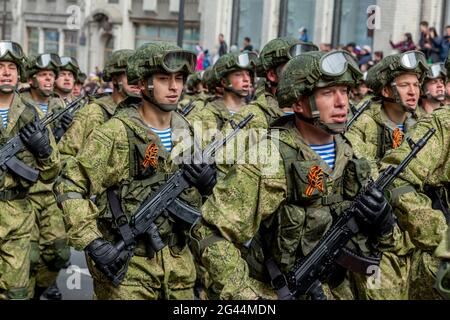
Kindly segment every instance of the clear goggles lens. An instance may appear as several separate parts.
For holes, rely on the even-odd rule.
[[[21,47],[17,43],[10,41],[0,41],[0,57],[4,57],[8,52],[16,58],[20,60],[24,58],[24,54]]]
[[[75,58],[71,57],[64,56],[60,58],[61,62],[61,66],[68,66],[66,65],[71,64],[76,67],[79,68],[79,66],[78,62]]]
[[[61,66],[61,61],[60,57],[56,54],[43,54],[39,56],[38,56],[36,60],[37,67],[44,68],[48,67],[51,63],[56,66],[58,67]]]
[[[258,58],[256,54],[252,52],[247,52],[240,54],[237,58],[237,62],[238,66],[244,68],[248,67],[252,64],[254,65],[252,66],[256,66],[257,60]]]
[[[349,65],[356,70],[360,70],[356,61],[349,53],[342,51],[336,51],[326,55],[322,57],[320,64],[321,70],[325,75],[334,76],[340,76],[346,72]]]
[[[191,52],[187,51],[173,51],[166,54],[163,59],[163,67],[169,72],[175,73],[180,71],[186,68],[186,72],[192,73],[195,71],[196,63],[197,58],[195,54]]]
[[[446,70],[443,63],[436,63],[431,66],[430,69],[429,73],[432,79],[434,79],[438,78],[442,76],[446,76]]]
[[[422,52],[413,51],[411,52],[406,52],[406,53],[402,55],[400,62],[402,66],[406,69],[410,69],[411,70],[417,68],[417,67],[421,61],[424,65],[426,65],[426,61],[425,57]]]

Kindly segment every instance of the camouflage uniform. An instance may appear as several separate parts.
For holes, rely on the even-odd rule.
[[[192,114],[188,115],[187,119],[194,127],[195,132],[201,132],[203,146],[207,145],[212,141],[214,137],[232,117],[232,115],[225,103],[223,98],[220,98],[206,104],[201,110]],[[245,67],[244,65],[240,66],[238,60],[239,55],[230,53],[222,56],[216,63],[213,68],[213,72],[215,73],[215,77],[222,87],[222,81],[228,82],[227,75],[233,72],[241,70],[248,70],[253,78],[256,65],[251,59]],[[231,84],[226,84],[225,90],[227,90],[231,93],[236,94],[234,88],[230,88]]]
[[[295,116],[288,116],[279,119],[274,124],[268,136],[250,147],[244,155],[245,159],[251,158],[258,159],[256,163],[237,164],[231,168],[223,179],[219,180],[212,194],[202,207],[203,220],[192,231],[192,241],[199,259],[210,275],[211,281],[208,294],[213,299],[274,299],[275,295],[262,262],[262,254],[273,258],[283,273],[291,269],[296,260],[310,252],[331,225],[334,216],[346,208],[358,189],[370,177],[371,169],[367,162],[356,157],[347,141],[340,135],[335,135],[337,150],[335,170],[331,169],[318,154],[313,151],[294,125]],[[278,99],[281,107],[289,105],[305,94],[311,95],[321,74],[316,69],[317,61],[325,54],[310,52],[293,59],[286,65],[278,90]],[[308,180],[309,171],[315,166],[319,166],[326,176],[323,190],[314,189],[312,195],[307,191],[310,187]],[[349,68],[342,76],[325,80],[331,86],[341,84],[354,85],[360,73],[355,68],[352,73]],[[346,282],[338,285],[332,286],[333,293],[327,290],[328,297],[349,299],[354,297]],[[261,245],[262,253],[257,251],[260,238],[265,245]],[[359,168],[359,174],[354,173],[355,167]],[[355,250],[359,246],[355,241]],[[385,243],[390,244],[388,238]]]
[[[419,64],[414,70],[407,70],[398,63],[402,55],[398,54],[387,57],[376,66],[369,70],[367,77],[367,83],[377,96],[372,98],[371,106],[353,124],[346,134],[356,154],[376,163],[377,166],[387,152],[398,147],[405,137],[396,124],[389,119],[386,113],[384,104],[380,101],[381,91],[383,87],[391,84],[397,76],[407,72],[412,72],[418,75],[418,79],[422,82],[427,67]],[[359,297],[367,299],[386,299],[390,300],[397,299],[408,299],[409,284],[408,275],[411,271],[414,246],[410,241],[408,233],[404,232],[403,236],[397,239],[399,243],[396,251],[384,250],[380,270],[380,282],[381,288],[372,289],[368,288],[367,280],[356,275],[355,281]],[[408,114],[404,126],[404,132],[408,133],[419,117],[417,112]]]
[[[426,185],[437,188],[443,187],[449,190],[450,176],[449,148],[450,144],[450,110],[446,108],[441,108],[436,110],[431,114],[423,117],[409,134],[415,142],[421,138],[431,128],[436,128],[437,132],[429,141],[423,149],[394,183],[391,191],[393,204],[400,226],[409,233],[411,240],[416,248],[412,262],[410,278],[409,299],[435,299],[439,297],[432,287],[434,283],[439,261],[432,256],[442,239],[447,228],[446,218],[442,211],[433,209],[432,202],[424,190]],[[390,164],[398,164],[410,150],[409,144],[404,143],[397,149],[387,154],[381,162],[382,168]],[[445,244],[443,243],[440,248],[439,256],[445,256]]]
[[[28,295],[30,264],[30,247],[31,235],[35,219],[33,204],[37,200],[34,195],[29,195],[30,189],[49,183],[57,177],[60,168],[59,161],[59,156],[53,136],[50,134],[50,144],[53,150],[50,156],[42,159],[36,157],[26,149],[16,154],[17,158],[29,166],[39,170],[39,179],[36,185],[20,177],[9,170],[3,171],[1,175],[0,202],[2,217],[0,221],[0,239],[2,239],[0,247],[0,299],[26,299]],[[39,118],[39,114],[35,108],[22,100],[18,93],[13,93],[13,101],[9,108],[7,128],[0,128],[1,146],[17,134],[23,126]],[[22,80],[26,79],[23,60],[6,53],[0,60],[14,62],[17,66]]]
[[[109,93],[104,95],[95,97],[84,107],[77,111],[71,124],[67,131],[59,142],[58,146],[63,161],[69,156],[76,156],[86,142],[87,138],[91,132],[111,118],[116,113],[117,105],[113,100]],[[118,50],[113,53],[107,62],[103,74],[104,81],[112,81],[112,76],[116,74],[125,73],[127,59],[135,52],[132,50]],[[120,87],[116,89],[121,92],[126,96],[128,93]]]
[[[256,96],[255,100],[233,115],[233,122],[238,123],[251,114],[254,115],[252,119],[233,141],[237,144],[235,145],[243,150],[248,150],[252,144],[264,135],[272,122],[285,115],[279,107],[276,98],[272,92],[272,88],[276,88],[277,83],[272,83],[266,79],[262,79],[256,91]],[[260,77],[266,77],[269,70],[274,70],[282,66],[290,60],[289,49],[297,45],[306,45],[311,46],[310,51],[319,49],[311,44],[303,43],[294,38],[288,37],[274,39],[265,45],[261,52],[257,66],[257,75]],[[234,162],[229,160],[229,155],[227,155],[226,164],[218,165],[219,171],[224,175]],[[225,135],[227,131],[232,130],[231,123],[227,121],[223,127],[222,132]],[[242,146],[239,142],[243,140],[245,134],[245,144]],[[237,152],[234,158],[238,159]]]
[[[66,163],[62,183],[57,186],[58,199],[63,208],[71,242],[76,249],[82,250],[95,239],[102,238],[115,243],[120,237],[106,198],[106,190],[112,190],[119,196],[122,209],[129,219],[143,201],[163,184],[178,167],[173,161],[180,148],[184,148],[181,139],[173,136],[172,140],[174,147],[171,153],[167,152],[159,138],[142,119],[138,109],[141,105],[126,104],[113,118],[93,131],[85,145],[75,158],[69,158]],[[152,251],[144,238],[139,239],[125,277],[120,286],[116,287],[94,266],[90,256],[87,256],[89,268],[94,280],[94,290],[97,299],[194,299],[193,289],[196,276],[193,258],[187,244],[183,229],[171,219],[162,216],[155,221],[162,239],[168,246],[157,252]],[[150,78],[153,72],[167,72],[159,65],[141,67],[140,63],[152,56],[158,56],[180,49],[176,46],[163,43],[148,43],[139,48],[129,61],[127,71],[128,78],[133,80]],[[191,133],[188,123],[175,112],[172,112],[171,127],[174,132]],[[201,197],[193,190],[186,193],[186,200],[199,207]],[[150,164],[145,161],[150,146],[156,151],[157,162]],[[95,205],[89,198],[94,195],[99,195]]]

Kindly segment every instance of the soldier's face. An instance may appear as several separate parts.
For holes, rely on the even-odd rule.
[[[413,74],[403,74],[395,78],[396,88],[402,103],[412,109],[416,109],[420,96],[420,84],[417,75]],[[390,94],[390,98],[395,98],[391,90]]]
[[[321,121],[328,123],[346,123],[349,103],[349,98],[348,96],[349,90],[347,86],[338,85],[340,86],[334,86],[316,89],[314,92],[316,106],[319,112]],[[304,97],[292,106],[295,113],[299,113],[308,118],[312,118],[312,112],[308,97]]]
[[[15,63],[7,61],[0,61],[0,88],[4,88],[9,92],[13,92],[14,89],[18,82],[19,73],[18,75],[18,69]]]
[[[58,79],[56,80],[56,84],[58,88],[64,89],[68,91],[69,90],[73,90],[75,82],[75,79],[73,73],[70,71],[69,71],[64,70],[60,72],[59,75]]]
[[[177,104],[180,98],[183,89],[184,83],[184,78],[182,73],[170,74],[166,74],[158,73],[153,75],[154,97],[158,103],[163,104]]]
[[[427,93],[431,95],[431,96],[440,101],[443,101],[445,98],[445,87],[444,80],[442,79],[432,79],[434,80],[429,80],[425,85],[426,94]]]
[[[229,82],[235,90],[241,91],[245,91],[249,92],[251,88],[251,77],[249,71],[245,70],[240,70],[231,73],[227,75],[227,78]]]
[[[449,80],[446,84],[446,90],[447,96],[449,96],[450,98],[450,82]]]
[[[54,85],[55,79],[55,73],[52,71],[48,70],[44,70],[39,72],[33,77],[36,79],[37,83],[39,89],[45,92],[53,92]],[[32,84],[32,80],[30,80],[29,82],[31,86]]]
[[[320,119],[325,123],[346,123],[347,119],[348,110],[349,102],[349,96],[348,98],[349,91],[348,87],[343,85],[329,87],[316,89],[314,93],[317,108],[320,113]]]
[[[78,83],[77,82],[74,86],[74,88],[72,92],[72,94],[76,97],[80,97],[82,93],[82,84]]]
[[[134,93],[132,94],[140,95],[141,91],[138,85],[131,85],[128,83],[128,79],[126,73],[124,73],[117,76],[117,79],[114,79],[114,81],[121,82],[124,90],[127,92]]]

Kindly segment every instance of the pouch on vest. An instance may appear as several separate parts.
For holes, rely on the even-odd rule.
[[[312,161],[297,161],[292,163],[292,171],[294,175],[295,192],[294,193],[294,202],[301,202],[305,206],[315,202],[323,196],[327,194],[327,189],[326,182],[327,178],[325,173],[319,165],[317,160]]]
[[[355,198],[362,187],[369,181],[371,173],[371,168],[369,162],[365,158],[361,159],[351,159],[348,163],[344,170],[343,177],[343,184],[344,198],[351,200]]]

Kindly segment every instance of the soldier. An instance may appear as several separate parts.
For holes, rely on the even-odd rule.
[[[391,202],[401,228],[407,231],[415,247],[411,264],[409,279],[409,299],[438,299],[439,297],[433,286],[440,261],[433,257],[433,253],[441,242],[439,249],[436,253],[438,257],[444,258],[444,267],[448,257],[448,246],[446,231],[450,216],[448,194],[450,183],[450,160],[449,156],[450,138],[450,108],[438,108],[430,114],[423,117],[409,134],[413,140],[421,137],[431,128],[436,128],[436,132],[422,150],[406,169],[394,182],[391,191]],[[410,149],[409,143],[404,143],[398,148],[388,153],[382,160],[382,168],[390,164],[398,164]],[[440,198],[430,196],[430,189],[435,191]]]
[[[245,99],[249,94],[250,84],[253,80],[256,66],[257,58],[256,54],[249,52],[238,54],[226,54],[219,58],[213,68],[215,76],[224,90],[223,98],[217,99],[209,103],[201,110],[192,115],[187,117],[190,123],[194,125],[195,130],[202,133],[203,140],[203,144],[206,145],[211,141],[216,133],[220,131],[236,112],[240,111],[245,104]]]
[[[98,299],[194,299],[193,289],[196,276],[193,258],[187,244],[186,230],[177,222],[162,215],[155,223],[165,246],[162,250],[155,250],[148,238],[138,239],[125,277],[121,285],[116,288],[100,270],[110,270],[114,273],[123,267],[122,257],[112,243],[123,237],[122,228],[118,231],[116,224],[122,213],[129,219],[143,201],[155,191],[180,166],[176,164],[180,149],[184,148],[183,135],[189,137],[191,132],[187,121],[175,112],[187,75],[195,70],[195,55],[176,46],[162,42],[143,44],[128,60],[127,69],[128,81],[137,81],[142,95],[142,102],[138,104],[123,102],[123,110],[92,132],[87,142],[75,159],[71,157],[67,160],[60,184],[56,188],[59,202],[63,208],[71,242],[75,248],[86,252],[90,271],[93,277],[95,294]],[[204,195],[208,195],[215,182],[215,169],[206,165],[186,165],[191,183]],[[200,206],[200,196],[196,190],[190,188],[183,198],[193,205]],[[121,209],[107,204],[109,200],[119,198]],[[95,205],[89,198],[94,195],[99,195]]]
[[[237,124],[250,114],[255,115],[243,131],[239,133],[237,137],[233,141],[238,149],[235,157],[237,160],[239,151],[248,150],[251,144],[266,134],[270,124],[277,119],[287,114],[280,109],[275,95],[278,87],[279,78],[284,67],[289,60],[303,52],[314,51],[318,51],[317,47],[311,43],[303,43],[294,38],[286,37],[272,40],[264,46],[259,57],[257,69],[257,76],[264,79],[260,83],[256,93],[256,99],[244,108],[234,114],[233,119]],[[218,166],[219,172],[223,174],[228,170],[235,161],[232,161],[227,153],[227,160],[223,159],[222,164]],[[227,122],[221,131],[225,135],[227,131],[232,129],[231,123]],[[247,133],[245,144],[241,144],[242,138]]]
[[[31,267],[30,296],[39,299],[42,294],[49,300],[60,300],[62,296],[56,284],[56,279],[61,268],[65,266],[70,257],[70,250],[61,210],[57,206],[53,191],[53,183],[46,183],[38,182],[35,186],[31,187],[29,192],[33,201],[36,217],[31,242]],[[64,101],[53,94],[55,79],[58,75],[61,62],[59,56],[55,54],[43,54],[35,57],[28,57],[26,65],[26,70],[30,89],[21,91],[21,98],[38,110],[41,118],[49,113],[57,112],[65,108]]]
[[[84,73],[80,71],[78,75],[77,80],[75,83],[74,87],[73,92],[72,92],[75,98],[81,97],[84,93],[84,89],[83,87],[85,82],[87,78],[87,75]]]
[[[422,97],[420,109],[421,109],[421,114],[432,113],[436,109],[445,104],[446,93],[445,89],[445,85],[447,74],[443,63],[437,63],[430,66],[430,70],[427,72],[422,88],[423,95]]]
[[[183,99],[179,104],[179,110],[182,115],[186,117],[201,110],[208,102],[212,101],[207,93],[208,89],[204,85],[203,77],[206,71],[201,71],[189,76],[187,81],[186,88],[186,93]]]
[[[283,273],[289,271],[296,260],[309,253],[332,224],[333,217],[342,211],[371,174],[371,168],[365,159],[358,159],[342,135],[346,125],[349,87],[354,86],[361,77],[356,61],[347,52],[337,51],[332,53],[312,52],[304,53],[288,62],[281,76],[277,95],[280,108],[288,106],[293,108],[295,115],[283,117],[276,121],[267,138],[252,146],[245,155],[257,154],[259,161],[254,163],[236,164],[216,186],[202,208],[202,221],[192,229],[192,242],[199,260],[207,270],[212,282],[208,293],[211,298],[232,299],[274,298],[274,293],[269,286],[270,282],[260,254],[255,254],[259,244],[266,259],[272,258]],[[375,190],[367,190],[356,205],[358,224],[379,240],[390,239],[393,229],[393,217],[388,205],[382,194]],[[349,288],[337,281],[332,287],[334,293],[351,295]],[[376,242],[367,242],[367,246],[373,246]],[[247,257],[247,263],[241,256]]]
[[[404,136],[416,122],[418,118],[417,110],[420,96],[420,89],[428,69],[424,55],[418,51],[410,51],[405,53],[393,55],[386,57],[379,63],[368,71],[367,83],[377,97],[372,102],[370,108],[359,117],[346,134],[356,154],[378,165],[387,151],[398,148],[402,143]],[[355,274],[355,281],[359,297],[363,299],[408,299],[408,277],[414,245],[410,242],[407,232],[397,238],[397,246],[383,252],[380,268],[380,283],[381,287],[373,289],[369,288],[369,282]]]
[[[61,63],[59,75],[55,83],[55,91],[64,101],[67,104],[74,100],[73,90],[79,74],[80,70],[78,63],[76,59],[72,57],[63,56],[59,59],[61,59]]]
[[[108,120],[114,115],[120,102],[129,97],[140,100],[140,89],[135,85],[129,85],[126,73],[127,60],[134,52],[134,50],[125,50],[115,51],[106,63],[103,73],[103,79],[106,83],[112,81],[114,86],[112,94],[104,94],[96,97],[86,106],[82,108],[76,113],[70,126],[58,144],[62,159],[64,160],[69,156],[76,156],[78,152],[82,149],[90,133]]]
[[[11,138],[19,133],[26,148],[15,156],[27,166],[39,170],[39,181],[50,183],[59,174],[59,156],[54,139],[46,128],[41,128],[37,123],[39,118],[37,110],[32,106],[24,102],[16,92],[19,79],[25,82],[24,55],[22,49],[17,43],[3,40],[0,43],[0,114],[2,118],[2,125],[0,130],[2,147]],[[35,183],[33,178],[21,176],[12,169],[2,170],[1,176],[0,201],[2,216],[0,223],[0,299],[26,299],[28,295],[30,264],[30,239],[35,218],[33,213],[34,209],[28,193],[30,189]]]

